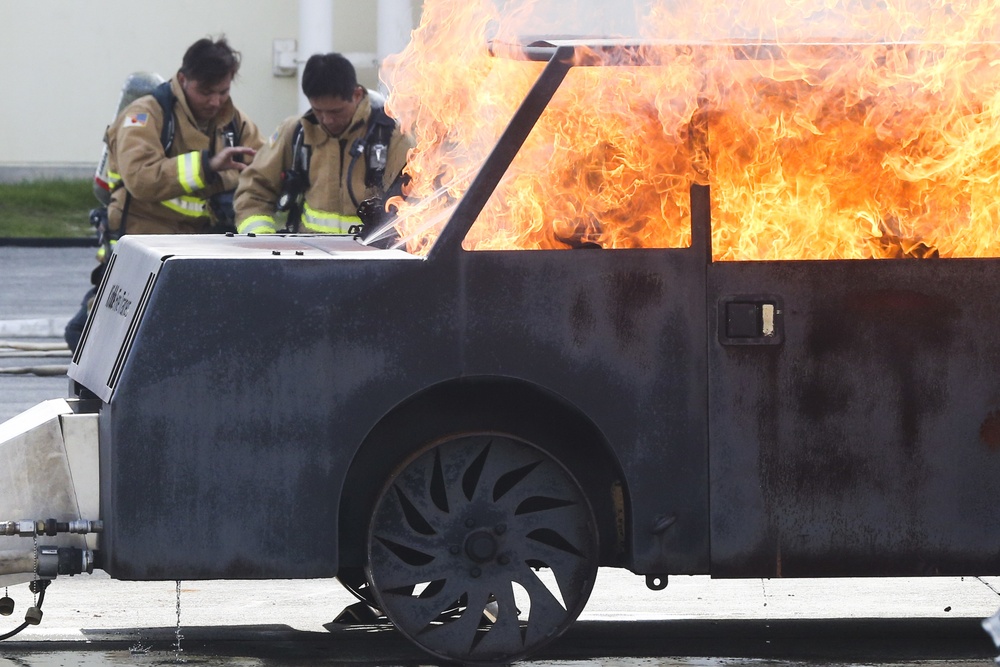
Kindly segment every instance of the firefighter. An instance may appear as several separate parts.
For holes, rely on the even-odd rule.
[[[97,224],[112,242],[123,234],[155,234],[198,233],[234,229],[232,197],[240,173],[265,141],[255,124],[235,107],[230,98],[230,86],[239,69],[240,57],[223,36],[216,40],[202,38],[187,48],[176,76],[123,108],[104,135],[107,146],[107,179],[111,199]],[[91,276],[92,285],[75,316],[68,323],[63,335],[71,351],[75,351],[87,317],[89,307],[105,268],[110,242],[99,250],[99,264]]]
[[[414,144],[385,113],[381,101],[358,83],[353,65],[339,53],[311,55],[303,69],[302,88],[311,108],[305,115],[287,118],[240,176],[234,202],[237,228],[240,233],[273,233],[283,229],[276,217],[277,211],[287,211],[285,230],[290,232],[327,233],[349,233],[363,222],[358,207],[371,209],[373,200],[380,202],[399,191],[407,152]]]
[[[240,66],[240,54],[232,49],[224,37],[214,41],[207,38],[200,39],[188,48],[178,72],[161,90],[165,100],[154,94],[137,99],[119,115],[108,130],[110,204],[108,208],[108,227],[117,235],[128,233],[198,233],[210,231],[213,224],[224,227],[230,214],[224,208],[225,193],[235,190],[239,174],[263,143],[263,138],[254,123],[234,106],[230,98],[230,86]]]

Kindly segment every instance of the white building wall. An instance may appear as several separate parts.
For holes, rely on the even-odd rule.
[[[174,0],[165,3],[148,0],[0,0],[0,181],[41,176],[90,174],[100,154],[102,134],[115,113],[123,81],[132,71],[154,71],[167,79],[176,72],[186,48],[199,38],[226,35],[232,46],[242,53],[242,67],[232,89],[234,102],[268,134],[284,118],[298,112],[298,77],[272,75],[273,41],[299,38],[299,3],[292,0]],[[377,0],[328,0],[333,8],[333,51],[374,54],[377,50]],[[360,83],[369,87],[378,86],[376,67],[358,67]],[[411,22],[416,19],[420,0],[411,0]]]

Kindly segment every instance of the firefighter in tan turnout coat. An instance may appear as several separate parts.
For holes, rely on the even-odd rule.
[[[264,141],[256,125],[235,108],[230,98],[230,85],[239,68],[240,57],[222,37],[215,42],[205,37],[191,45],[184,55],[181,67],[174,78],[155,89],[153,93],[137,99],[120,112],[104,136],[107,144],[107,188],[111,192],[105,218],[97,223],[105,240],[98,253],[99,264],[91,274],[92,286],[84,296],[79,311],[67,323],[63,336],[72,352],[78,345],[94,297],[109,258],[106,252],[121,234],[156,234],[199,233],[234,225],[231,200],[240,173]]]
[[[117,236],[125,233],[158,234],[207,232],[220,218],[219,195],[235,189],[240,171],[245,168],[264,141],[255,124],[234,106],[230,97],[230,85],[239,67],[239,56],[223,38],[214,42],[206,38],[194,43],[185,54],[180,70],[169,83],[169,88],[138,99],[123,110],[108,129],[106,139],[109,149],[108,180],[111,190],[111,201],[108,207],[108,226]],[[164,95],[173,114],[165,113]]]
[[[302,88],[312,108],[303,116],[290,118],[283,122],[249,167],[241,173],[234,203],[238,231],[242,233],[269,233],[280,231],[275,212],[288,210],[288,231],[314,233],[348,233],[351,227],[362,222],[358,214],[359,205],[372,198],[384,198],[400,180],[408,149],[413,145],[363,87],[358,85],[354,68],[348,60],[338,53],[311,55],[303,71]]]

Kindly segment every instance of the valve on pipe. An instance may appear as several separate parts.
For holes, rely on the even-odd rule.
[[[93,551],[74,547],[62,547],[43,545],[37,545],[35,551],[0,551],[0,575],[32,573],[43,579],[52,579],[59,575],[72,575],[84,573],[92,573],[95,565],[95,556]],[[103,522],[99,520],[94,521],[84,520],[60,521],[51,518],[43,520],[8,521],[0,522],[0,536],[20,536],[24,537],[53,536],[61,534],[78,534],[99,533],[103,531]]]
[[[51,518],[44,520],[6,521],[0,522],[0,536],[21,536],[30,537],[42,535],[53,536],[60,534],[78,534],[99,533],[103,531],[103,520],[77,520],[61,522]]]

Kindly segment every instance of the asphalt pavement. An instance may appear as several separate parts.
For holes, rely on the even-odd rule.
[[[63,339],[64,325],[76,311],[90,284],[90,272],[96,266],[95,247],[18,246],[0,244],[0,423],[46,399],[68,396],[69,385],[65,370],[70,358]]]

